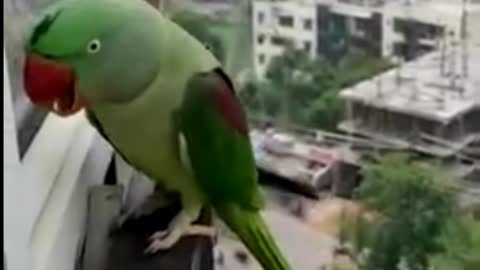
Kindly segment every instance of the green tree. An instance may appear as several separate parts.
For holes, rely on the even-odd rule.
[[[399,264],[403,263],[408,270],[420,270],[427,269],[429,255],[442,251],[442,245],[436,240],[447,230],[447,225],[454,213],[455,203],[451,189],[447,187],[446,181],[436,169],[429,165],[411,160],[407,155],[387,155],[380,162],[367,166],[363,173],[364,179],[356,194],[357,198],[379,212],[382,216],[367,246],[370,252],[362,268],[370,270],[385,269],[398,269]]]
[[[266,116],[270,118],[280,112],[281,97],[273,87],[271,83],[267,81],[260,82],[252,81],[253,82],[248,82],[243,86],[242,91],[239,91],[240,100],[242,101],[245,106],[247,110],[251,115],[263,117]]]
[[[309,125],[313,127],[329,130],[335,130],[342,111],[342,105],[340,101],[337,96],[337,90],[329,90],[321,96],[317,98],[306,108],[305,112],[305,116],[307,119]]]
[[[439,238],[439,242],[444,248],[443,252],[431,256],[429,260],[430,264],[430,270],[476,270],[480,269],[480,221],[479,221],[467,216],[454,221],[449,224],[447,232]]]
[[[266,73],[267,80],[260,82],[253,82],[245,84],[241,96],[250,114],[270,116],[270,118],[279,117],[280,124],[288,124],[293,123],[300,125],[329,130],[335,130],[343,108],[337,92],[341,89],[386,69],[390,65],[385,61],[380,59],[350,54],[344,57],[337,66],[333,66],[329,61],[319,57],[313,59],[303,50],[295,49],[290,43],[283,54],[271,60]]]
[[[373,57],[362,54],[357,54],[351,53],[344,56],[341,60],[337,67],[337,81],[338,85],[342,88],[349,87],[359,82],[369,78],[394,66],[387,61],[381,58]]]
[[[327,128],[323,123],[331,123],[335,121],[330,117],[334,114],[324,113],[326,111],[338,111],[340,103],[330,102],[332,98],[336,99],[336,89],[338,88],[336,84],[334,69],[328,64],[318,59],[311,59],[305,51],[301,50],[297,50],[290,46],[283,55],[272,59],[266,73],[267,77],[281,98],[280,106],[283,116],[287,117],[286,121],[293,121],[299,124]],[[316,110],[312,107],[318,104],[322,106]],[[324,94],[328,101],[322,102]],[[328,106],[339,106],[332,108]],[[328,128],[333,127],[330,124]]]

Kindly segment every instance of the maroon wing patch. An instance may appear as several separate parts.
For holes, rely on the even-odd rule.
[[[248,136],[248,128],[244,112],[236,96],[234,91],[224,80],[220,80],[213,91],[214,103],[221,116],[230,127],[245,136]]]

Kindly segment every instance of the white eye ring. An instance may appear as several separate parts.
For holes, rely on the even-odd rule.
[[[91,54],[97,53],[101,48],[101,44],[100,40],[96,39],[93,39],[93,40],[89,42],[87,48],[87,52]]]

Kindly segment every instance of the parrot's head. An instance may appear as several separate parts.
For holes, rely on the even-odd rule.
[[[26,58],[24,68],[24,85],[28,97],[34,105],[44,106],[61,116],[72,115],[87,106],[105,103],[121,103],[130,101],[141,94],[156,77],[160,68],[159,51],[162,47],[162,15],[143,0],[75,0],[63,2],[51,9],[35,24],[26,47]]]

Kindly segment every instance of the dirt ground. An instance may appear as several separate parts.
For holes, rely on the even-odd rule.
[[[281,192],[269,190],[269,204],[264,216],[281,248],[292,265],[293,269],[306,270],[331,270],[333,264],[345,266],[352,266],[351,262],[344,256],[335,256],[335,249],[338,245],[337,239],[341,222],[343,216],[353,217],[362,214],[370,215],[366,209],[355,202],[338,198],[328,198],[317,201],[307,200],[294,195],[286,195]],[[215,250],[215,270],[261,270],[260,266],[240,242],[230,236],[223,234],[219,237]]]
[[[311,228],[295,218],[279,211],[272,210],[264,212],[264,216],[272,231],[272,233],[277,240],[278,244],[285,255],[292,265],[293,269],[310,270],[318,270],[331,264],[333,257],[333,251],[336,244],[335,238],[316,232]],[[235,239],[223,236],[219,238],[215,250],[215,270],[262,270],[255,260],[240,242]]]

